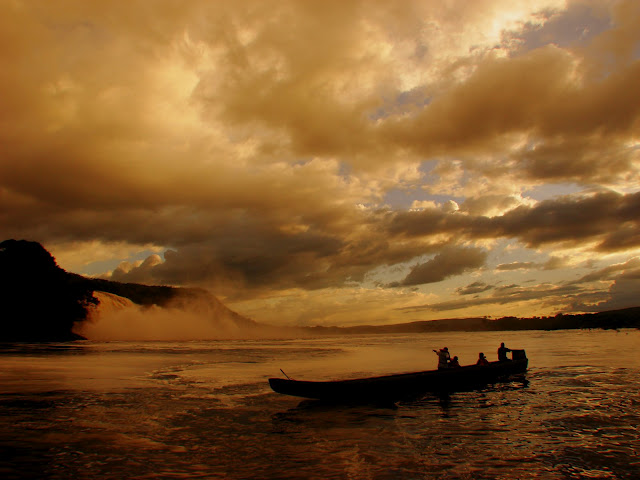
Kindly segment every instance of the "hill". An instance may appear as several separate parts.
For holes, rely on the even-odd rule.
[[[578,329],[607,329],[640,328],[640,306],[625,309],[600,312],[596,313],[571,315],[561,314],[549,317],[531,317],[527,318],[513,317],[505,317],[494,319],[483,317],[445,319],[376,326],[366,325],[347,327],[312,327],[308,329],[318,334],[332,334],[419,333],[457,331],[473,332],[488,331],[553,330]]]
[[[57,265],[53,257],[38,243],[24,241],[8,240],[0,243],[0,304],[2,309],[0,341],[66,341],[81,338],[72,332],[73,324],[85,319],[91,307],[98,303],[91,290],[85,284],[73,282],[67,273]]]

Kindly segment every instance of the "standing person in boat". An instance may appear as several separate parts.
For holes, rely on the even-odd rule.
[[[497,351],[499,361],[508,361],[511,359],[507,358],[507,352],[511,352],[511,349],[505,347],[505,345],[503,341]]]
[[[486,358],[485,354],[481,352],[480,351],[478,360],[476,364],[477,365],[485,366],[489,365],[489,361]]]
[[[449,364],[449,368],[457,368],[461,367],[459,363],[458,356],[454,356],[452,360],[451,360]]]
[[[438,356],[438,370],[446,369],[449,368],[450,355],[448,349],[448,347],[443,347],[445,348],[438,350],[440,351],[433,350]]]

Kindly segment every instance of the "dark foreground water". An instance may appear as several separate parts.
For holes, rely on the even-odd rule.
[[[46,345],[3,345],[0,349],[0,478],[77,479],[436,479],[636,479],[640,477],[640,330],[620,331],[590,331],[428,334],[288,340],[181,342],[88,342]],[[271,393],[266,378],[281,375],[279,369],[298,379],[344,378],[433,368],[437,361],[431,349],[446,346],[466,364],[474,362],[480,350],[492,358],[501,340],[514,348],[525,348],[531,361],[526,383],[519,381],[452,396],[447,400],[429,396],[394,406],[336,406]]]

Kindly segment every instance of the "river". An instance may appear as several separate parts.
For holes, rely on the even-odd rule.
[[[228,340],[185,342],[79,342],[60,344],[4,344],[0,346],[0,479],[19,479],[429,479],[640,479],[640,330],[593,331],[442,333],[403,335],[373,335],[272,340]],[[431,350],[445,346],[465,364],[474,363],[480,350],[493,360],[500,341],[512,348],[524,348],[530,360],[525,382],[517,381],[452,395],[447,399],[430,396],[393,405],[331,405],[279,395],[271,391],[266,379],[284,374],[300,379],[339,379],[436,368],[437,357]]]

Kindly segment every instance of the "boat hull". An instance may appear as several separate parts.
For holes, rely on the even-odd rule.
[[[524,373],[528,366],[528,360],[525,356],[516,360],[501,362],[492,362],[484,367],[474,365],[444,370],[436,370],[358,379],[334,381],[304,381],[276,378],[270,378],[269,383],[272,389],[278,393],[305,398],[335,401],[391,401],[409,397],[424,393],[445,393],[471,390],[506,379],[511,375]]]

